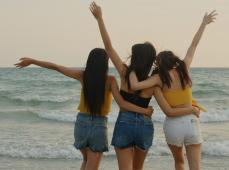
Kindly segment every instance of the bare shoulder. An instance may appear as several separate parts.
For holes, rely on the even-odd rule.
[[[154,74],[150,77],[149,78],[149,79],[153,79],[152,80],[157,82],[157,86],[161,87],[162,89],[163,84],[161,80],[160,76],[157,72],[156,74]]]
[[[77,74],[79,74],[79,76],[81,76],[82,79],[83,75],[84,71],[82,70],[76,70]]]
[[[77,80],[78,79],[81,83],[81,85],[83,81],[83,77],[84,71],[82,70],[75,70],[75,75]]]

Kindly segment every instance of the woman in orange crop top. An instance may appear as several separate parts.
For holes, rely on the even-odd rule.
[[[178,116],[180,115],[172,115],[175,117],[170,117],[166,112],[163,107],[160,103],[159,96],[164,96],[168,103],[174,108],[189,106],[194,106],[203,111],[207,111],[195,102],[192,98],[192,83],[191,79],[189,75],[189,69],[197,46],[205,29],[206,26],[214,21],[217,14],[214,10],[209,14],[206,13],[199,29],[195,35],[190,47],[189,48],[185,57],[183,61],[173,54],[173,52],[169,51],[164,51],[159,53],[156,60],[156,68],[153,73],[151,77],[144,81],[138,82],[135,72],[132,72],[130,77],[131,85],[132,89],[137,90],[148,88],[153,86],[157,86],[154,91],[155,93],[154,95],[159,105],[166,115],[167,116],[164,122],[164,131],[167,143],[174,157],[175,165],[176,170],[184,170],[184,162],[183,147],[185,144],[187,158],[188,160],[190,170],[200,170],[201,150],[201,145],[202,139],[200,130],[199,125],[199,120],[196,116],[192,115]]]
[[[143,114],[150,117],[153,111],[152,107],[144,108],[135,105],[128,102],[123,99],[119,92],[119,88],[115,78],[108,75],[108,57],[104,49],[96,48],[91,51],[88,57],[86,67],[84,71],[77,70],[58,65],[53,63],[42,61],[37,60],[30,58],[21,58],[19,63],[15,64],[17,67],[21,68],[26,67],[32,64],[57,71],[63,74],[68,77],[78,80],[82,86],[80,101],[79,107],[78,108],[80,112],[77,116],[74,132],[75,140],[74,146],[81,151],[83,158],[83,162],[81,168],[83,170],[88,170],[90,169],[97,170],[104,151],[108,151],[107,126],[107,116],[110,111],[111,106],[112,102],[112,94],[119,106],[125,109]]]

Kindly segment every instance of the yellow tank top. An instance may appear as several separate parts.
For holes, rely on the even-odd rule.
[[[198,107],[201,111],[206,112],[206,109],[204,108],[195,101],[192,97],[192,89],[189,87],[184,89],[171,90],[163,92],[163,94],[167,101],[170,105],[171,106],[176,106],[186,104],[191,104],[196,107]]]
[[[105,98],[104,103],[102,107],[100,115],[103,116],[107,116],[110,111],[112,103],[112,95],[111,91],[107,88],[105,90]],[[81,89],[81,93],[80,102],[78,108],[78,109],[81,113],[85,113],[90,114],[90,112],[88,110],[84,101],[84,96],[83,89]]]

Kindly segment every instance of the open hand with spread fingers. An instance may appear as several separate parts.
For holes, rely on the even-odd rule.
[[[205,15],[203,19],[203,24],[207,25],[208,24],[209,24],[215,21],[216,20],[216,16],[219,14],[215,12],[217,11],[215,10],[212,11],[212,12],[208,14],[209,13],[205,13]]]
[[[94,16],[97,20],[101,18],[102,18],[102,11],[100,6],[99,6],[94,2],[91,3],[89,9],[90,7],[90,10]]]
[[[20,58],[20,62],[15,64],[16,67],[19,68],[23,68],[28,66],[32,64],[33,63],[33,59],[31,58],[23,57],[25,58]]]

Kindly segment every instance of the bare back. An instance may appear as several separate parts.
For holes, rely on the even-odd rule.
[[[170,89],[167,85],[163,85],[162,90],[164,92],[172,91],[177,90],[183,90],[180,80],[178,73],[176,70],[177,69],[171,69],[173,70],[169,71],[170,76],[172,80]],[[186,104],[175,106],[176,107],[184,107],[191,106],[191,102],[190,104]],[[191,87],[189,85],[185,85],[187,86],[185,88]]]

